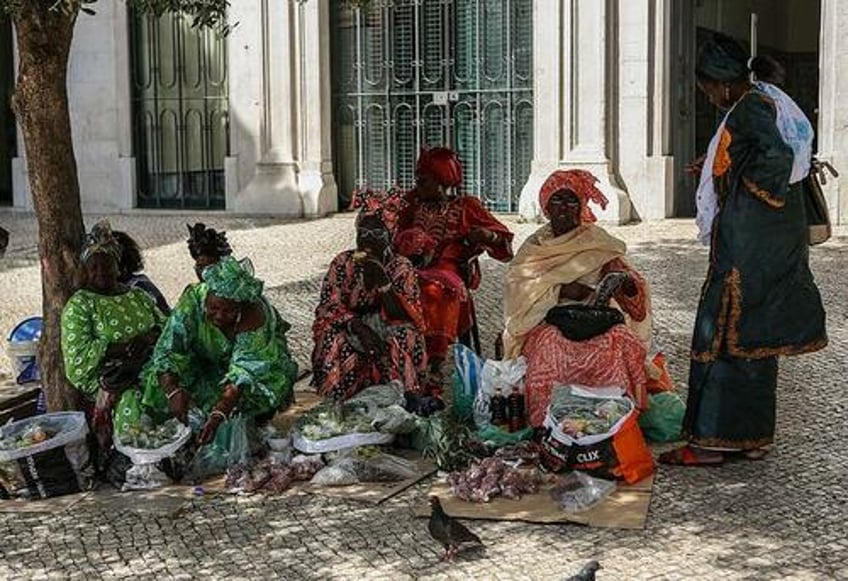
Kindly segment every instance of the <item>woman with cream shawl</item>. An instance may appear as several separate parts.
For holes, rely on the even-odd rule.
[[[651,344],[651,316],[649,292],[646,282],[625,260],[626,245],[593,223],[597,220],[588,205],[590,201],[605,207],[608,201],[595,185],[597,180],[591,173],[581,170],[562,170],[552,173],[540,190],[540,205],[550,222],[527,239],[509,266],[506,285],[504,347],[505,357],[512,358],[522,355],[528,360],[525,381],[529,420],[534,427],[542,424],[554,385],[570,383],[593,387],[618,386],[624,388],[640,410],[646,406],[648,379],[669,381],[667,375],[651,362],[646,362]],[[610,305],[624,313],[625,324],[614,326],[600,335],[581,341],[568,340],[557,327],[544,322],[548,311],[558,305],[594,303],[601,280],[611,273],[619,273]]]

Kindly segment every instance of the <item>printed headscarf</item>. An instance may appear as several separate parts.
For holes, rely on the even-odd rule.
[[[749,72],[748,63],[749,55],[735,39],[720,33],[715,33],[712,39],[705,43],[699,50],[696,63],[696,75],[721,82],[729,82],[745,78]]]
[[[603,209],[607,208],[608,200],[604,195],[595,185],[599,180],[587,170],[557,170],[548,177],[540,189],[539,202],[543,213],[547,218],[547,203],[555,193],[565,190],[573,192],[581,202],[581,211],[580,220],[581,224],[596,222],[596,217],[588,205],[590,201],[597,204]]]
[[[189,236],[187,243],[191,257],[195,259],[202,255],[220,257],[232,255],[232,249],[229,244],[226,235],[224,231],[219,232],[212,228],[208,228],[202,223],[197,223],[193,225],[187,225]]]
[[[220,298],[227,299],[238,302],[254,302],[261,297],[264,285],[263,281],[255,277],[252,263],[247,259],[237,260],[227,255],[218,262],[205,268],[203,272],[203,280],[212,294]]]
[[[462,182],[462,168],[457,154],[449,148],[437,147],[428,150],[422,149],[417,162],[416,169],[416,173],[421,174],[430,174],[444,187],[448,188],[453,187],[458,187]]]
[[[112,234],[112,230],[108,219],[102,219],[95,224],[86,236],[81,254],[81,261],[84,265],[93,255],[100,253],[104,253],[113,257],[116,261],[120,261],[121,253],[121,247],[119,243]]]
[[[354,193],[350,208],[360,210],[354,226],[358,226],[362,219],[369,216],[376,216],[382,220],[390,234],[394,234],[396,228],[399,215],[404,203],[404,193],[395,187],[390,189],[376,191],[368,189],[357,189]]]

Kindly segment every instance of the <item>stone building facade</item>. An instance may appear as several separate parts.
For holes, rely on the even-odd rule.
[[[218,210],[242,214],[318,217],[346,205],[354,187],[409,186],[414,179],[413,164],[418,148],[446,143],[458,149],[466,166],[465,191],[482,197],[494,209],[535,217],[537,188],[553,168],[579,167],[594,171],[611,201],[602,219],[618,222],[692,216],[695,183],[682,169],[704,147],[716,122],[715,114],[696,92],[693,74],[696,46],[714,30],[726,32],[782,61],[788,70],[787,88],[815,123],[818,156],[848,172],[848,39],[848,3],[830,0],[372,0],[358,10],[342,0],[237,0],[228,15],[235,27],[226,39],[193,30],[178,18],[142,19],[132,16],[123,2],[98,2],[96,15],[79,17],[68,78],[84,208],[91,211]],[[31,209],[22,143],[6,110],[0,116],[0,205]],[[0,95],[11,91],[14,50],[7,26],[0,29]],[[830,181],[826,191],[834,222],[848,222],[848,181]]]

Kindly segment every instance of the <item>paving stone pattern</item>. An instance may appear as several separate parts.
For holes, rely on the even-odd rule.
[[[831,346],[819,354],[780,361],[778,440],[775,452],[761,462],[734,462],[720,468],[660,469],[646,530],[627,531],[475,521],[468,525],[484,539],[487,550],[462,554],[455,564],[436,564],[440,550],[428,536],[425,521],[412,517],[412,507],[425,500],[426,481],[378,507],[317,496],[289,495],[276,498],[202,497],[174,517],[135,511],[128,495],[125,509],[107,510],[87,502],[58,515],[0,514],[0,579],[269,579],[563,579],[594,557],[603,563],[597,579],[848,579],[848,464],[845,383],[848,372],[844,271],[848,265],[848,237],[842,237],[812,251],[813,267],[828,309]],[[291,344],[300,362],[307,363],[311,344],[308,332],[324,265],[352,240],[350,218],[337,218],[257,229],[250,224],[221,218],[220,225],[233,229],[243,226],[255,257],[266,266],[258,273],[277,283],[269,285],[269,295],[292,325]],[[657,335],[669,357],[672,374],[685,391],[688,343],[706,258],[705,250],[693,242],[693,227],[684,221],[611,229],[629,242],[631,259],[653,285]],[[484,284],[476,296],[483,342],[490,347],[500,324],[503,265],[484,261]],[[143,234],[149,262],[159,246],[181,242],[184,218],[133,216],[120,226]],[[0,284],[32,261],[20,239],[9,255],[19,262],[0,273]],[[21,226],[27,217],[0,215],[0,225]],[[510,223],[523,239],[534,227]],[[274,248],[273,260],[260,260],[264,247]]]

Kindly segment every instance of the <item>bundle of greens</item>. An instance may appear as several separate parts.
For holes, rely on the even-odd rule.
[[[179,436],[183,424],[175,418],[172,418],[157,426],[153,426],[151,422],[147,421],[140,422],[138,426],[132,426],[122,433],[117,435],[119,442],[123,445],[138,449],[151,450],[155,450],[174,442]]]

